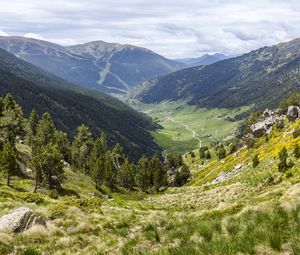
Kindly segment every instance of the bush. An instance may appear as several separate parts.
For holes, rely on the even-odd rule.
[[[55,189],[54,189],[50,191],[48,195],[49,195],[50,198],[54,199],[58,199],[59,198],[59,194],[57,190]]]
[[[252,164],[253,168],[256,168],[259,164],[260,163],[259,158],[257,153],[253,158],[252,160]]]
[[[280,161],[278,165],[278,169],[280,172],[284,172],[288,170],[289,168],[293,167],[294,164],[291,162],[287,163],[288,153],[286,147],[283,147],[281,151],[279,153],[279,161]]]
[[[296,138],[300,136],[300,128],[298,128],[294,130],[293,134],[293,138]]]
[[[300,158],[300,148],[299,144],[296,144],[296,145],[293,152],[295,158],[298,159]]]

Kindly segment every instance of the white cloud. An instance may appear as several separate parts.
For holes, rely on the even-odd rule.
[[[5,33],[5,32],[0,30],[0,36],[9,36],[9,34]]]
[[[196,0],[175,1],[171,0],[112,0],[108,1],[104,0],[37,0],[14,0],[1,2],[0,17],[0,29],[12,35],[24,35],[40,39],[44,38],[53,42],[66,45],[96,40],[133,44],[151,49],[168,57],[189,57],[198,56],[205,53],[222,52],[233,54],[239,54],[262,46],[275,44],[281,41],[286,41],[300,36],[300,1],[294,0]]]

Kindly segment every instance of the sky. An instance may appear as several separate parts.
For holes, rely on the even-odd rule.
[[[23,36],[45,40],[64,45],[76,44],[99,40],[127,44],[132,44],[150,49],[169,58],[180,58],[197,57],[206,53],[212,54],[218,52],[233,55],[238,55],[255,49],[300,37],[300,0],[294,0],[170,0],[13,0],[9,1],[0,0],[0,35]]]

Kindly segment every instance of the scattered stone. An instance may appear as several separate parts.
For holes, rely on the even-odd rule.
[[[33,169],[27,168],[25,169],[26,173],[32,173],[34,171],[32,170]]]
[[[0,219],[0,231],[6,230],[14,232],[22,232],[29,229],[30,228],[35,225],[41,225],[46,227],[46,223],[45,219],[41,217],[34,214],[31,209],[30,209],[26,207],[21,207],[9,214],[5,215],[1,218]]]
[[[299,117],[300,119],[300,108],[297,106],[289,106],[288,109],[287,113],[287,117],[289,120],[290,121],[294,121],[298,119]]]
[[[232,170],[228,172],[224,173],[220,173],[217,178],[216,178],[209,183],[208,183],[203,186],[207,186],[223,182],[228,180],[238,174],[245,166],[244,164],[239,164]]]

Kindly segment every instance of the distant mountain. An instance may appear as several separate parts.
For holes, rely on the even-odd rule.
[[[227,59],[231,57],[220,53],[216,53],[212,55],[208,54],[206,54],[198,58],[192,58],[178,59],[174,59],[175,61],[180,62],[186,65],[188,66],[186,67],[192,67],[204,65],[208,65]]]
[[[129,45],[114,44],[101,41],[92,42],[85,44],[66,47],[44,41],[21,37],[0,37],[0,47],[20,58],[44,69],[64,79],[87,88],[103,91],[109,93],[125,93],[133,87],[145,81],[158,76],[167,74],[185,67],[184,64],[167,59],[147,49],[142,48]]]
[[[252,105],[255,109],[275,106],[279,101],[293,91],[300,90],[300,38],[286,43],[282,43],[271,47],[264,47],[244,55],[215,63],[207,66],[195,67],[182,70],[144,83],[142,86],[135,90],[133,96],[147,103],[159,102],[163,100],[167,100],[188,99],[190,104],[198,105],[200,107],[214,107],[227,108],[238,107],[246,105]]]
[[[95,134],[99,134],[103,130],[108,136],[110,145],[120,143],[131,159],[137,159],[143,154],[149,154],[160,153],[160,149],[154,141],[149,132],[151,130],[155,130],[156,126],[149,118],[135,111],[119,101],[107,95],[94,91],[88,91],[61,79],[31,64],[24,61],[5,51],[0,48],[0,96],[11,93],[24,110],[26,115],[34,108],[41,114],[46,111],[52,115],[58,128],[67,132],[71,137],[75,133],[77,126],[84,124],[90,127]]]

